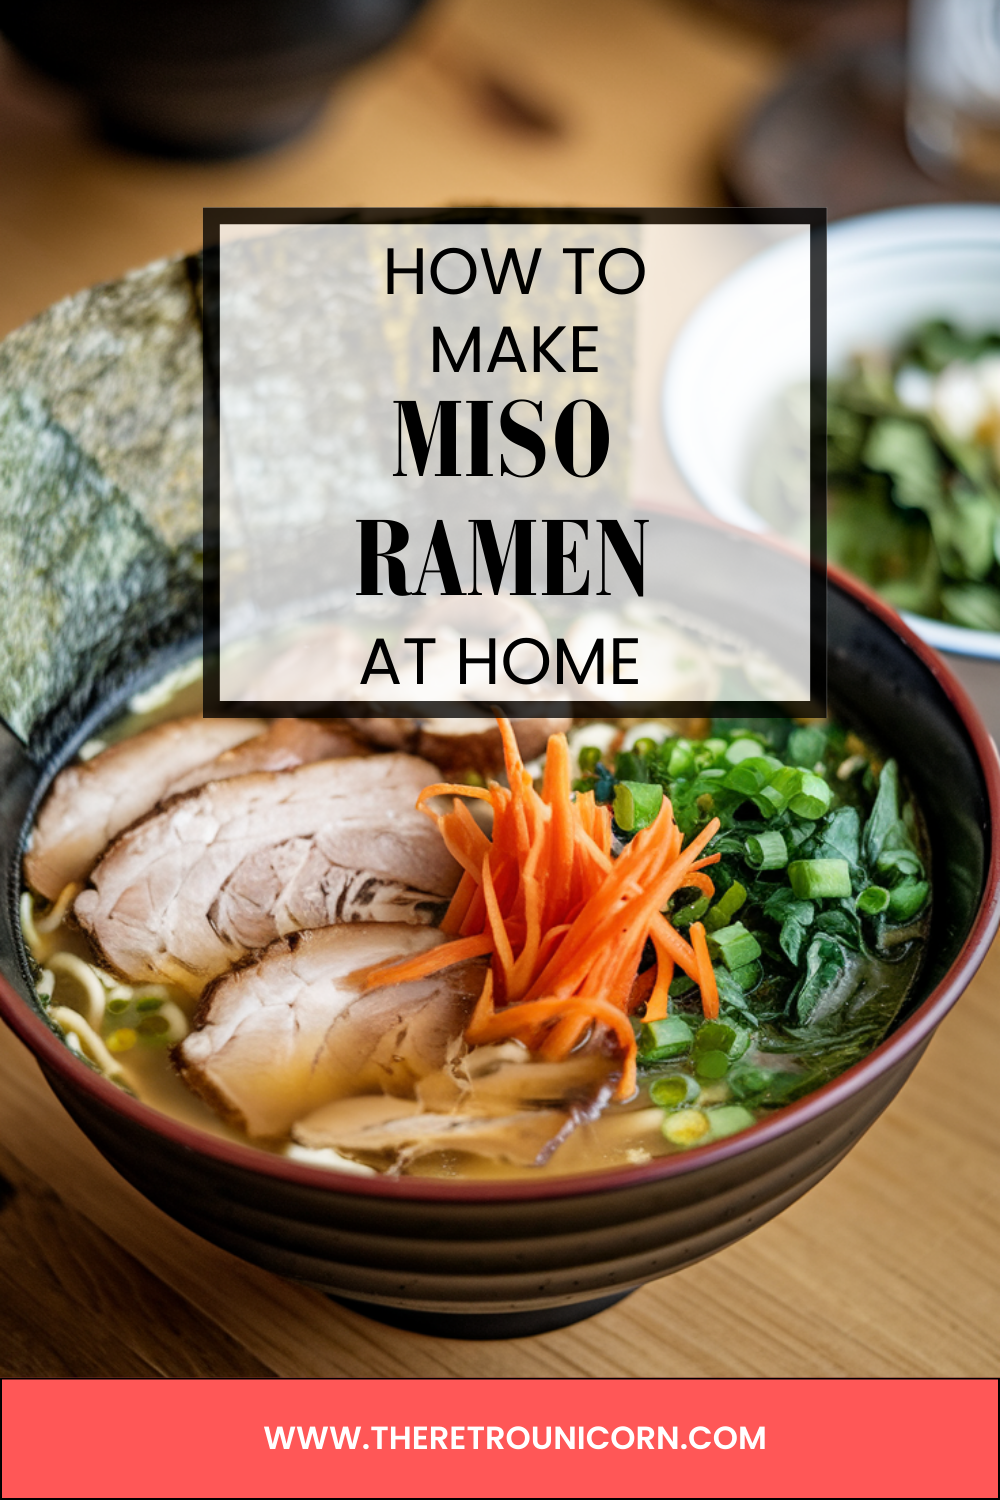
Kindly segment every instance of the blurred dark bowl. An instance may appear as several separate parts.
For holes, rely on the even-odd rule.
[[[157,0],[140,6],[125,0],[42,0],[16,5],[0,2],[0,30],[29,64],[81,93],[107,136],[130,147],[161,155],[192,158],[224,158],[264,150],[296,134],[308,124],[321,107],[331,84],[345,71],[394,40],[423,5],[425,0]]]
[[[885,1042],[841,1077],[737,1136],[639,1166],[571,1177],[499,1182],[360,1178],[301,1164],[200,1132],[131,1098],[74,1056],[45,1022],[34,999],[17,920],[21,851],[36,803],[58,768],[99,722],[100,714],[82,724],[41,772],[9,734],[0,739],[0,842],[4,898],[0,912],[0,1012],[37,1057],[51,1085],[73,1118],[114,1166],[148,1198],[199,1234],[243,1257],[402,1325],[461,1336],[522,1335],[576,1320],[642,1283],[690,1264],[736,1241],[795,1201],[839,1161],[896,1095],[983,958],[998,925],[1000,774],[997,752],[965,693],[937,656],[885,606],[857,584],[837,576],[829,589],[829,690],[839,712],[900,757],[926,815],[933,849],[934,913],[927,961],[908,1011]],[[678,528],[695,528],[714,555],[727,546],[755,549],[762,577],[782,566],[779,549],[703,522],[677,519]],[[698,571],[703,608],[713,609],[707,569]]]

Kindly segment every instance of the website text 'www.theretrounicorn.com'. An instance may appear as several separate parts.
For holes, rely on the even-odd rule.
[[[616,1449],[680,1450],[731,1449],[761,1451],[765,1449],[765,1429],[727,1426],[711,1427],[696,1425],[684,1433],[675,1426],[619,1426],[612,1429],[602,1426],[533,1426],[508,1427],[479,1425],[443,1426],[372,1426],[364,1430],[369,1440],[362,1440],[362,1427],[263,1426],[267,1447],[273,1451],[384,1451],[493,1451]]]

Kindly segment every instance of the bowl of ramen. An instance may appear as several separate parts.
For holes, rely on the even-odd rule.
[[[830,719],[805,723],[773,716],[674,720],[517,721],[443,727],[410,720],[281,720],[201,718],[197,660],[183,642],[161,651],[62,736],[42,769],[6,734],[0,799],[5,869],[0,1006],[74,1120],[125,1177],[164,1211],[228,1250],[399,1325],[470,1337],[515,1336],[566,1324],[727,1245],[779,1213],[831,1169],[892,1100],[977,967],[998,924],[997,754],[961,687],[917,636],[867,590],[838,576],[829,589]]]
[[[995,734],[1000,724],[1000,580],[996,538],[1000,529],[1000,206],[964,205],[893,210],[835,224],[828,232],[828,556],[859,577],[902,613],[923,638],[950,655],[951,664],[980,704]],[[713,514],[754,531],[773,530],[801,544],[808,544],[809,470],[809,396],[806,343],[783,312],[784,288],[806,272],[807,238],[801,235],[755,258],[706,299],[678,338],[664,387],[664,419],[669,443],[696,496]]]

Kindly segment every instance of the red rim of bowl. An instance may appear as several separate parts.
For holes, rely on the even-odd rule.
[[[831,566],[828,571],[831,584],[858,600],[905,642],[936,679],[961,720],[979,759],[987,790],[990,820],[985,889],[971,931],[946,975],[916,1011],[867,1056],[826,1085],[732,1137],[639,1165],[542,1179],[452,1182],[438,1179],[362,1177],[301,1163],[199,1130],[136,1100],[79,1061],[22,997],[0,975],[0,1014],[37,1058],[74,1088],[109,1106],[139,1126],[222,1165],[327,1192],[399,1200],[476,1204],[583,1196],[629,1188],[689,1173],[731,1159],[806,1125],[896,1065],[930,1035],[965,990],[985,956],[1000,923],[1000,793],[1000,755],[969,696],[939,656],[885,603],[858,581]]]

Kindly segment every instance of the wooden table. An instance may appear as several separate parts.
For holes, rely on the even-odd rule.
[[[536,1339],[482,1344],[432,1339],[384,1328],[213,1248],[154,1209],[110,1169],[54,1101],[30,1056],[6,1030],[0,1034],[0,1171],[9,1183],[0,1214],[0,1366],[6,1376],[993,1376],[998,1342],[996,1153],[1000,1137],[1000,951],[997,947],[896,1103],[832,1175],[780,1218],[719,1256],[649,1287],[592,1321]],[[176,165],[133,158],[85,138],[67,102],[0,59],[0,334],[74,289],[199,242],[202,206],[495,202],[617,205],[721,202],[714,161],[724,135],[781,67],[775,50],[688,7],[646,0],[443,0],[399,48],[356,74],[308,137],[266,157],[227,166]]]

